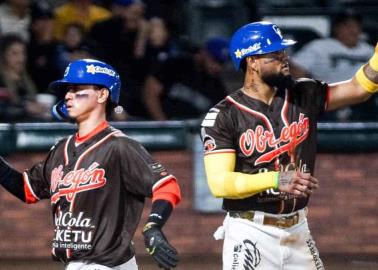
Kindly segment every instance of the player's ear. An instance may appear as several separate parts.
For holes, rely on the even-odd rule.
[[[245,60],[246,60],[246,66],[247,70],[252,70],[257,71],[257,63],[256,59],[252,56],[247,56]]]
[[[106,103],[109,97],[110,92],[109,91],[107,88],[101,88],[100,93],[98,97],[98,102],[101,103]]]

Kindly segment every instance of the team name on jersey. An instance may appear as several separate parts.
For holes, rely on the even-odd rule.
[[[51,203],[56,203],[60,197],[66,197],[67,201],[71,202],[74,198],[76,194],[82,192],[99,188],[105,185],[107,181],[105,177],[105,170],[101,168],[98,168],[99,164],[95,162],[90,165],[88,169],[81,169],[70,171],[63,177],[63,165],[57,166],[59,167],[53,169],[51,175],[51,185],[50,190],[52,194]]]
[[[246,156],[251,156],[256,151],[259,153],[264,153],[256,160],[255,165],[272,161],[273,159],[286,152],[292,151],[295,147],[306,139],[309,134],[309,119],[302,114],[300,114],[298,122],[297,121],[293,122],[288,126],[286,126],[281,130],[280,137],[276,139],[274,134],[271,130],[266,130],[263,126],[259,125],[254,130],[250,129],[246,130],[239,138],[239,146],[242,153]],[[274,149],[266,153],[268,147]]]

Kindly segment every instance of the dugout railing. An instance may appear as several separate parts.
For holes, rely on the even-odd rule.
[[[199,121],[172,121],[156,122],[152,121],[130,122],[116,122],[110,123],[115,127],[123,131],[129,136],[140,142],[149,150],[177,150],[192,149],[192,144],[193,138],[200,135]],[[75,132],[75,125],[67,123],[4,123],[0,125],[0,155],[7,155],[16,152],[38,152],[47,151],[60,139]],[[318,124],[318,152],[374,152],[378,151],[378,122],[368,122],[342,123],[322,122]]]

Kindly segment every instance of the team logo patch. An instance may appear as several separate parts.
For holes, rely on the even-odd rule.
[[[204,139],[204,150],[205,152],[214,150],[216,147],[215,139],[208,135],[206,135]]]
[[[65,70],[64,75],[64,77],[68,75],[70,69],[70,65],[69,64]]]
[[[165,169],[163,165],[159,163],[152,163],[154,164],[149,164],[150,169],[151,168],[153,172],[160,173],[164,171],[165,171]]]

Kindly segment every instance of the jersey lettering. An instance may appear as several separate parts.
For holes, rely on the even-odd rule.
[[[105,185],[107,181],[105,177],[105,170],[101,168],[96,168],[100,165],[95,162],[86,170],[82,169],[70,171],[62,178],[63,174],[63,167],[61,164],[58,168],[54,168],[51,175],[51,193],[54,194],[51,198],[51,203],[56,203],[60,197],[66,197],[67,201],[72,202],[76,194],[82,192],[99,188]]]
[[[239,143],[239,147],[242,153],[246,156],[251,156],[256,151],[263,154],[256,160],[255,165],[272,161],[275,158],[284,153],[289,152],[306,139],[309,133],[309,119],[302,114],[300,114],[298,122],[293,122],[287,127],[283,127],[281,131],[280,137],[276,139],[273,132],[268,130],[265,130],[263,126],[259,125],[254,129],[256,130],[249,129],[240,136]],[[275,149],[265,153],[267,147]]]

